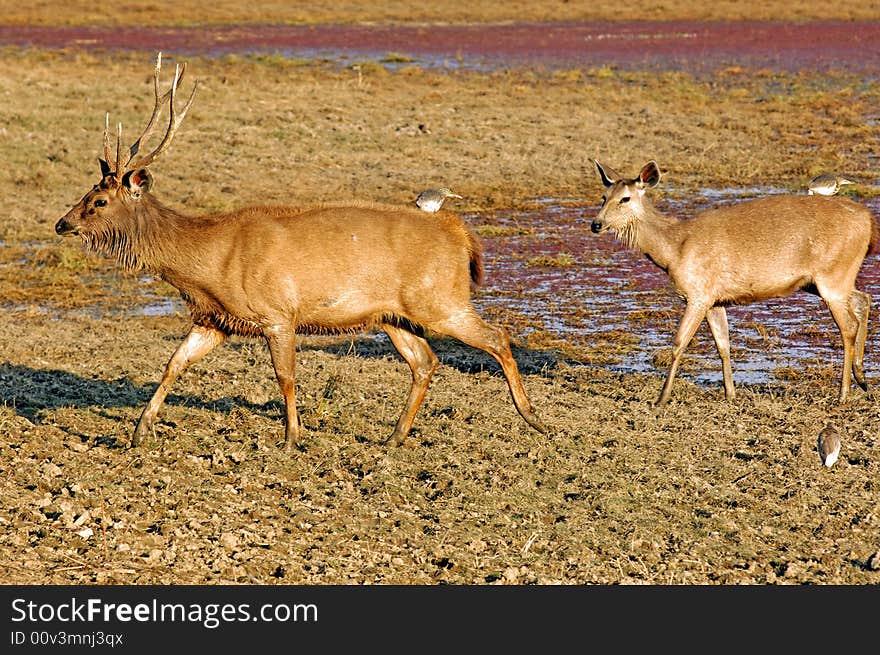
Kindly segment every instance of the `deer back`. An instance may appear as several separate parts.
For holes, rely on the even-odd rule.
[[[837,197],[780,195],[747,201],[705,212],[689,220],[681,221],[673,232],[679,239],[678,259],[668,268],[676,286],[687,289],[698,287],[720,302],[740,302],[786,295],[819,279],[853,279],[876,239],[876,224],[869,209],[847,199]]]

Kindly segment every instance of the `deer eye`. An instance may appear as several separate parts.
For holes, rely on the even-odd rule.
[[[105,199],[99,198],[94,201],[94,205],[97,207],[103,207],[107,205],[107,201]]]
[[[630,197],[628,196],[623,196],[619,201],[620,204],[622,204],[626,203],[630,201]]]
[[[607,200],[605,196],[604,195],[601,199],[601,206],[603,206],[605,205]]]

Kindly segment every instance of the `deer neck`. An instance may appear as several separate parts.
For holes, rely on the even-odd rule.
[[[188,217],[166,206],[146,193],[134,206],[130,216],[130,223],[120,226],[111,236],[105,249],[127,268],[134,270],[145,269],[155,273],[162,273],[177,262],[187,260],[183,253],[190,250],[194,241],[187,233]]]
[[[660,213],[646,201],[639,216],[629,224],[624,240],[628,245],[642,252],[654,263],[664,271],[668,270],[670,264],[676,257],[681,242],[680,229],[681,221],[677,218]]]

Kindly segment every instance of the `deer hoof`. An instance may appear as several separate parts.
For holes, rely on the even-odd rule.
[[[859,366],[853,365],[853,376],[859,386],[863,391],[867,391],[867,383],[863,368]]]
[[[141,445],[152,432],[152,426],[148,426],[145,424],[139,422],[133,434],[131,444],[133,448]]]
[[[394,431],[384,442],[385,445],[400,447],[403,447],[407,445],[406,435],[401,435]]]
[[[133,449],[139,446],[146,440],[147,436],[147,431],[141,429],[139,425],[131,437],[131,444]]]
[[[532,413],[530,416],[526,417],[526,422],[533,428],[537,431],[542,434],[548,434],[550,430],[545,424],[538,419],[536,414]]]

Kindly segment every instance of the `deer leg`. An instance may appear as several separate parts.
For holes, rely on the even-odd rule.
[[[868,318],[870,310],[871,300],[871,296],[864,292],[854,290],[850,295],[849,301],[851,311],[855,315],[858,322],[858,327],[856,336],[854,356],[852,370],[856,381],[863,390],[867,392],[867,384],[863,367],[863,361],[867,332]]]
[[[194,325],[168,362],[161,382],[143,411],[133,434],[132,445],[136,446],[142,443],[151,431],[158,412],[173,384],[182,372],[190,365],[203,357],[226,339],[226,334],[210,327]]]
[[[295,361],[296,357],[295,340],[295,330],[291,328],[277,328],[263,332],[269,348],[273,367],[285,402],[285,453],[289,454],[292,450],[294,444],[298,442],[301,434],[296,405],[295,382]]]
[[[438,364],[438,359],[425,339],[404,329],[386,324],[382,326],[397,351],[410,367],[412,374],[412,383],[404,409],[398,420],[393,432],[386,441],[398,446],[402,446],[412,426],[416,413],[424,398],[430,381]]]
[[[730,355],[729,328],[725,307],[711,307],[706,314],[706,319],[722,362],[723,380],[726,398],[731,401],[735,396],[735,391],[733,383]]]
[[[512,355],[507,334],[502,328],[491,326],[478,316],[471,306],[447,319],[430,325],[431,329],[459,340],[466,344],[491,354],[501,366],[515,407],[524,420],[533,428],[541,433],[547,433],[548,429],[538,418],[524,390],[516,362]]]
[[[840,331],[844,350],[844,359],[840,392],[838,402],[842,404],[847,400],[851,379],[851,371],[853,367],[856,337],[858,330],[858,320],[851,307],[851,302],[848,298],[845,302],[826,299],[825,300]]]
[[[692,339],[707,312],[706,307],[688,304],[680,323],[674,341],[672,362],[668,371],[667,376],[660,395],[655,403],[657,406],[665,404],[668,400],[671,394],[672,385],[680,363],[681,358],[686,348]]]

